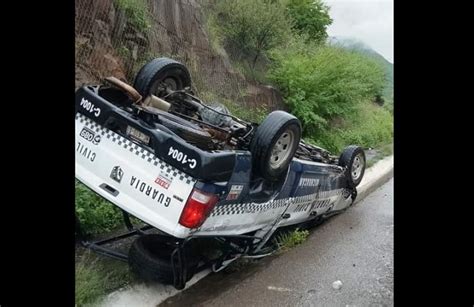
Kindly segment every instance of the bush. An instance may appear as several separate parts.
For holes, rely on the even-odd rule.
[[[393,115],[394,110],[394,106],[393,97],[389,97],[391,98],[386,98],[384,103],[383,107],[387,110]]]
[[[111,231],[119,227],[122,223],[122,214],[120,209],[92,191],[80,182],[76,181],[75,186],[75,204],[76,214],[81,224],[81,230],[86,234],[97,234]]]
[[[124,12],[128,19],[128,22],[138,30],[138,31],[143,32],[147,31],[151,27],[151,23],[150,18],[148,5],[146,0],[115,0],[118,9],[124,11]]]
[[[241,61],[245,60],[252,69],[254,69],[258,59],[266,56],[269,50],[284,43],[288,38],[291,32],[291,25],[288,20],[284,4],[280,1],[254,0],[222,0],[217,2],[213,8],[210,20],[210,28],[215,30],[217,36],[234,60]]]
[[[382,91],[384,84],[384,71],[378,63],[360,54],[334,47],[323,46],[314,48],[302,45],[300,41],[296,40],[290,48],[277,51],[272,54],[274,65],[270,71],[269,77],[282,91],[291,110],[302,122],[304,135],[313,137],[328,129],[330,121],[338,117],[349,118],[355,114],[360,103],[371,100]]]
[[[353,114],[351,118],[347,120],[343,127],[327,129],[307,138],[309,142],[325,148],[334,153],[340,153],[348,144],[355,144],[367,148],[377,148],[380,146],[391,143],[393,138],[393,118],[389,111],[384,108],[371,103],[363,103],[358,106],[357,111]]]

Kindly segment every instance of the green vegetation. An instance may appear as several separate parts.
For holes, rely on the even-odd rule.
[[[378,53],[372,49],[367,45],[361,41],[356,39],[350,38],[332,38],[330,44],[336,46],[338,46],[345,49],[357,52],[378,62],[384,69],[386,82],[383,91],[383,98],[385,101],[385,105],[391,104],[393,109],[393,64],[391,63]]]
[[[245,119],[249,121],[257,123],[261,123],[263,120],[268,114],[269,113],[267,107],[264,105],[258,106],[254,108],[242,108],[241,106],[237,105],[234,103],[225,103],[231,113],[232,114],[240,118]]]
[[[88,188],[80,182],[76,181],[75,186],[75,204],[76,214],[81,224],[82,231],[86,234],[97,234],[111,231],[118,228],[122,222],[122,214],[119,208],[115,206]]]
[[[340,153],[348,144],[355,144],[367,148],[378,148],[392,142],[393,138],[393,118],[389,111],[374,104],[369,102],[365,102],[360,104],[352,115],[347,118],[340,121],[335,121],[329,129],[325,129],[306,138],[309,142],[325,148],[335,153]]]
[[[231,113],[233,115],[240,118],[251,122],[260,123],[269,113],[267,105],[261,105],[254,108],[244,108],[237,103],[229,99],[218,97],[211,92],[203,92],[198,95],[203,101],[205,103],[209,105],[210,104],[215,101],[221,103],[227,107]]]
[[[115,0],[118,9],[124,11],[129,23],[136,28],[137,31],[143,32],[147,31],[151,26],[151,18],[149,14],[149,10],[148,5],[146,0]]]
[[[91,305],[106,294],[116,290],[127,285],[131,280],[127,263],[122,262],[104,257],[96,257],[88,251],[85,251],[84,254],[76,259],[75,270],[75,302],[76,306],[84,306]]]
[[[249,79],[261,82],[270,82],[281,90],[291,112],[301,120],[305,139],[336,153],[340,152],[348,144],[357,144],[366,147],[378,147],[392,142],[393,132],[393,122],[392,65],[375,52],[360,44],[338,45],[324,43],[327,37],[326,29],[332,22],[328,12],[329,8],[320,0],[261,0],[255,1],[245,0],[219,1],[209,9],[208,28],[215,51],[225,49],[231,56],[234,67]],[[253,113],[223,102],[238,116],[249,118]],[[268,32],[264,29],[271,24]],[[265,43],[261,44],[263,36]]]
[[[393,96],[393,94],[391,98],[385,98],[384,104],[383,107],[393,115],[394,107]]]
[[[75,187],[75,206],[76,214],[81,224],[81,230],[86,235],[96,235],[118,230],[124,227],[122,211],[117,207],[91,190],[83,184],[76,180]],[[142,221],[130,215],[130,221],[137,227],[141,227],[145,225]]]
[[[268,60],[268,55],[269,51],[285,43],[289,38],[291,34],[291,23],[287,17],[286,8],[283,1],[253,0],[222,0],[217,2],[210,8],[207,28],[210,30],[211,41],[215,50],[219,51],[223,46],[233,61],[235,66],[250,79],[263,81],[263,74],[257,71],[264,71]]]
[[[320,0],[289,0],[287,3],[287,10],[290,17],[293,22],[293,28],[298,34],[305,35],[308,39],[318,43],[323,43],[327,37],[326,28],[333,22],[329,15],[329,7]]]
[[[147,0],[114,0],[115,6],[118,12],[126,17],[118,22],[122,24],[116,27],[119,31],[112,36],[112,40],[116,51],[121,58],[124,66],[125,75],[128,80],[133,80],[139,69],[149,60],[155,57],[155,54],[149,51],[149,45],[147,37],[152,25],[152,15],[150,14]],[[132,40],[124,39],[125,33],[133,33],[134,39]]]
[[[132,277],[129,273],[128,264],[109,258],[101,256],[97,256],[90,251],[82,248],[76,248],[75,281],[75,298],[77,306],[83,306],[92,305],[101,297],[126,285],[131,281]],[[80,221],[82,231],[87,235],[98,235],[118,230],[123,226],[122,214],[120,209],[98,195],[77,180],[75,185],[76,199],[75,203],[76,215]],[[142,222],[131,216],[131,221],[137,226],[143,226]]]
[[[374,165],[375,163],[392,154],[393,154],[393,144],[387,144],[380,146],[376,151],[376,155],[371,159],[367,161],[367,166],[365,167],[370,167]]]
[[[390,112],[373,103],[374,98],[382,92],[385,83],[383,68],[375,61],[356,52],[348,51],[341,48],[326,46],[315,46],[308,51],[296,42],[296,46],[273,53],[274,63],[268,77],[281,89],[291,110],[302,121],[304,136],[307,140],[334,152],[339,152],[346,146],[350,144],[357,144],[361,146],[371,147],[390,142],[393,134],[393,124]]]
[[[305,135],[312,135],[327,128],[330,120],[343,115],[353,115],[359,103],[365,100],[370,99],[380,92],[383,86],[383,72],[377,64],[356,53],[346,51],[342,49],[331,47],[320,47],[315,50],[302,53],[298,50],[284,50],[274,54],[275,64],[270,73],[270,79],[274,81],[283,92],[289,105],[294,113],[303,122]]]
[[[274,239],[276,244],[278,245],[281,250],[285,251],[290,249],[302,243],[306,240],[309,235],[309,231],[307,230],[301,230],[297,228],[297,229],[294,230],[290,232],[283,232],[280,234]]]

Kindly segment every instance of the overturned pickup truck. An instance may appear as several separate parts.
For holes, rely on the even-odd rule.
[[[193,274],[206,267],[218,271],[240,257],[261,257],[271,254],[275,249],[272,239],[277,231],[289,226],[308,227],[344,210],[352,204],[357,194],[356,188],[361,181],[365,171],[365,154],[359,146],[348,146],[340,156],[333,156],[325,150],[301,141],[301,125],[297,118],[283,111],[273,111],[260,124],[250,123],[231,115],[225,106],[216,103],[208,105],[197,98],[191,88],[191,78],[186,66],[168,58],[158,58],[148,63],[138,72],[133,87],[113,77],[107,78],[103,85],[82,87],[76,91],[75,109],[76,158],[76,176],[78,180],[123,210],[127,233],[96,242],[82,241],[85,246],[105,255],[128,261],[133,270],[144,278],[171,284],[181,290]],[[108,243],[134,235],[138,238],[133,242],[127,255],[107,247]],[[129,214],[144,222],[146,226],[140,228],[131,224]],[[210,255],[206,251],[210,246],[219,252]]]

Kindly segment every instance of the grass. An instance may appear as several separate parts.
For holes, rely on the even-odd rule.
[[[88,250],[79,247],[76,251],[75,278],[75,296],[76,306],[93,306],[102,298],[109,293],[127,285],[132,281],[132,277],[129,273],[128,264],[120,261],[97,255]],[[120,209],[101,197],[81,183],[76,180],[76,199],[75,204],[76,210],[76,214],[81,223],[82,231],[91,236],[98,235],[102,235],[117,231],[123,227],[122,214]],[[140,227],[144,225],[142,222],[131,216],[131,220],[134,225]]]
[[[365,148],[379,148],[385,145],[393,142],[393,118],[389,111],[384,108],[372,103],[360,103],[357,110],[351,117],[345,119],[335,127],[322,131],[306,138],[309,142],[325,148],[335,154],[339,154],[347,146],[351,144],[356,144]]]
[[[208,91],[206,92],[199,93],[199,97],[201,98],[203,102],[209,105],[213,101],[221,103],[227,107],[232,115],[242,119],[243,120],[257,123],[261,123],[268,114],[269,113],[268,109],[266,105],[259,106],[255,108],[244,107],[236,103],[229,99],[219,97],[215,94]]]
[[[375,149],[376,151],[376,155],[371,159],[367,161],[367,163],[366,167],[368,168],[372,166],[377,162],[382,159],[393,154],[393,144],[385,144]]]
[[[235,104],[236,103],[225,103],[223,102],[228,108],[230,110],[231,114],[235,116],[244,120],[257,123],[261,123],[266,116],[268,115],[268,111],[266,107],[267,106],[258,106],[258,107],[254,109],[250,108],[246,108]]]
[[[117,231],[124,227],[123,218],[121,209],[114,205],[91,190],[88,187],[76,180],[75,187],[75,204],[76,214],[81,224],[81,230],[86,235],[99,235]],[[130,215],[130,220],[135,226],[140,227],[145,225],[142,221]]]
[[[276,236],[275,241],[275,242],[280,249],[282,251],[286,251],[298,245],[299,245],[305,241],[309,235],[309,231],[307,230],[301,230],[297,228],[297,229],[294,230],[289,232],[284,232]]]
[[[263,64],[258,66],[262,66],[260,68],[258,67],[252,68],[248,63],[248,62],[241,61],[243,62],[233,61],[232,60],[232,64],[233,68],[240,72],[240,73],[244,75],[247,80],[251,80],[261,84],[267,84],[268,82],[266,73],[266,69],[265,69]]]
[[[204,16],[206,20],[204,24],[205,29],[208,36],[211,49],[218,54],[221,55],[226,52],[223,47],[223,38],[220,34],[219,27],[219,23],[215,14],[215,10],[213,9],[214,5],[212,5],[212,0],[203,0],[202,5]]]
[[[124,11],[129,23],[135,27],[138,31],[142,32],[146,32],[151,26],[151,18],[149,14],[149,10],[148,5],[146,0],[115,0],[116,5],[120,10]]]
[[[122,214],[119,208],[114,205],[91,190],[83,184],[76,180],[75,189],[75,204],[76,214],[81,224],[82,231],[86,234],[91,235],[109,232],[116,229],[122,225]]]
[[[104,257],[98,256],[87,250],[80,256],[76,256],[75,273],[75,300],[76,306],[94,306],[109,293],[125,286],[131,282],[132,278],[129,272],[128,264],[126,263]]]

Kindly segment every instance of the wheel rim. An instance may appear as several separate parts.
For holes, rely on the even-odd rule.
[[[167,89],[174,91],[178,90],[180,86],[179,82],[175,79],[171,77],[168,77],[162,80],[159,80],[153,84],[152,91],[151,91],[155,96],[160,97],[161,97],[167,94]]]
[[[173,78],[169,77],[165,79],[161,82],[161,85],[174,91],[178,89],[178,82]]]
[[[360,177],[364,168],[365,163],[364,159],[361,154],[358,154],[354,159],[351,169],[351,174],[353,181],[357,181]]]
[[[283,133],[274,145],[271,152],[270,162],[270,166],[275,169],[278,168],[285,163],[292,152],[294,146],[294,142],[295,136],[293,131],[288,129]]]

